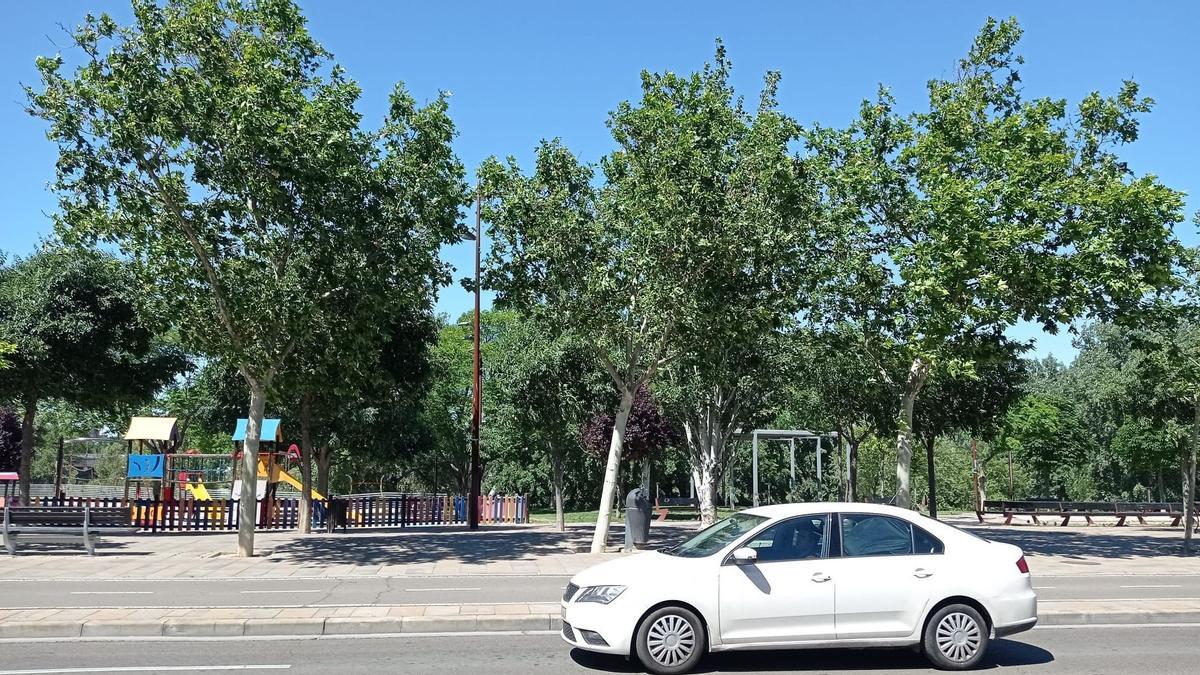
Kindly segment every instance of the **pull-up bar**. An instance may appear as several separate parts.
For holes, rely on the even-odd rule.
[[[752,444],[752,506],[759,506],[758,471],[758,443],[760,438],[767,440],[789,441],[791,482],[794,486],[795,480],[795,440],[802,440],[814,439],[816,443],[816,467],[818,482],[823,475],[821,442],[823,438],[837,438],[837,432],[829,432],[821,433],[804,430],[755,429],[749,432],[739,432],[730,436],[731,440],[738,441],[750,440]]]

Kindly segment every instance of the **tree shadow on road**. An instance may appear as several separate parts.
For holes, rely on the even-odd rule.
[[[925,657],[909,650],[887,649],[816,649],[801,650],[729,652],[710,654],[702,661],[694,673],[803,671],[911,670],[934,671]],[[979,669],[1037,665],[1054,662],[1054,655],[1043,648],[1017,641],[1002,639],[993,641]],[[604,672],[625,673],[645,672],[636,662],[617,657],[574,649],[570,657],[580,666]]]
[[[1182,556],[1182,532],[1176,530],[1178,537],[1162,536],[1167,530],[1143,530],[1124,533],[1074,530],[1066,527],[1054,530],[1032,529],[1019,527],[1003,528],[995,527],[981,528],[971,527],[966,529],[984,538],[1020,546],[1025,553],[1078,559],[1086,557],[1115,558]]]

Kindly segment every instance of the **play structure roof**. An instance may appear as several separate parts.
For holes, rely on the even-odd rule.
[[[178,439],[177,418],[173,417],[132,417],[128,431],[123,438],[127,440],[152,440],[169,441]]]
[[[270,442],[282,442],[282,435],[280,427],[280,419],[276,418],[263,418],[260,433],[260,440]],[[233,441],[245,441],[248,420],[244,418],[237,421],[232,438]]]
[[[17,481],[19,477],[16,472],[0,472],[0,481]]]

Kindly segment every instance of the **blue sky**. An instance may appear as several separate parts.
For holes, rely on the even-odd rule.
[[[928,78],[948,75],[987,16],[1017,16],[1025,30],[1023,79],[1028,96],[1054,95],[1074,102],[1093,89],[1113,93],[1124,78],[1135,78],[1157,102],[1156,110],[1143,121],[1141,141],[1122,152],[1136,171],[1157,173],[1169,186],[1188,192],[1188,214],[1200,208],[1200,134],[1197,130],[1200,2],[844,2],[823,4],[792,2],[402,2],[361,0],[356,2],[303,2],[311,30],[365,90],[359,107],[372,127],[381,119],[391,85],[402,79],[419,100],[432,98],[439,89],[452,92],[451,111],[460,131],[455,148],[469,169],[491,154],[514,155],[526,162],[539,138],[559,136],[584,159],[595,160],[611,148],[604,118],[619,101],[637,97],[641,69],[691,71],[712,56],[715,37],[724,39],[733,62],[735,86],[751,101],[756,97],[764,70],[782,70],[780,101],[785,110],[802,121],[842,126],[852,117],[861,98],[872,95],[878,83],[889,85],[903,106],[921,107]],[[25,115],[20,83],[35,83],[34,56],[54,53],[63,42],[58,24],[75,25],[86,11],[108,11],[123,21],[130,15],[126,1],[45,0],[7,4],[0,39],[0,195],[5,208],[0,223],[0,249],[25,254],[49,231],[54,199],[44,188],[53,175],[54,151],[40,122]],[[1043,336],[1037,328],[1015,328],[1015,337],[1038,337],[1037,353],[1071,359],[1074,353],[1068,336]],[[458,285],[442,290],[438,310],[455,315],[470,308],[470,298]],[[471,250],[465,243],[443,252],[463,275],[471,273]],[[1188,244],[1197,242],[1189,223],[1179,233]]]

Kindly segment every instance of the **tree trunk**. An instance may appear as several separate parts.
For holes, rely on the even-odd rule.
[[[1195,500],[1196,478],[1197,446],[1200,446],[1200,397],[1194,401],[1194,413],[1192,435],[1192,441],[1186,453],[1185,472],[1183,494],[1185,521],[1184,548],[1185,555],[1190,555],[1191,551],[1192,537],[1195,526]]]
[[[238,557],[252,557],[254,553],[254,539],[257,511],[257,467],[260,444],[261,427],[265,409],[266,385],[256,379],[247,378],[250,390],[250,401],[246,434],[244,441],[241,474],[242,481],[239,508]]]
[[[557,530],[561,532],[565,530],[565,519],[563,485],[564,479],[563,459],[555,453],[553,448],[551,448],[551,456],[552,482],[554,494],[555,516],[555,522]]]
[[[29,397],[24,400],[24,412],[22,421],[19,466],[19,485],[20,503],[28,506],[31,502],[31,482],[32,462],[34,451],[34,424],[37,408],[37,398]]]
[[[627,387],[622,393],[617,414],[615,418],[606,466],[599,511],[591,548],[591,553],[602,553],[606,545],[614,496],[617,485],[618,473],[623,446],[623,440],[634,397],[634,391]]]
[[[298,529],[304,534],[311,534],[312,494],[312,481],[311,460],[313,455],[312,442],[312,395],[309,391],[302,394],[300,414],[301,439],[300,450],[301,491]]]
[[[693,469],[692,477],[696,487],[696,497],[698,502],[702,527],[706,527],[716,522],[717,518],[717,477],[711,466],[704,465]]]
[[[857,489],[858,473],[859,447],[862,441],[858,439],[851,439],[848,446],[847,493],[846,498],[848,502],[853,502],[857,501],[858,493]]]
[[[641,486],[647,500],[652,499],[651,490],[651,479],[652,459],[648,455],[643,462],[641,480]]]
[[[898,420],[896,474],[897,479],[896,506],[903,508],[911,508],[911,468],[913,435],[912,430],[913,410],[915,401],[923,386],[928,375],[930,366],[922,358],[916,357],[910,367],[901,401],[900,416]]]
[[[331,451],[328,445],[324,445],[317,450],[317,491],[327,499],[330,498],[329,486]]]
[[[730,416],[721,401],[729,402],[718,392],[715,396],[716,402],[711,401],[705,405],[704,410],[686,420],[683,425],[689,451],[689,460],[693,482],[695,486],[702,527],[710,525],[717,521],[718,485],[727,463],[727,434]]]
[[[934,458],[936,437],[931,435],[925,439],[927,466],[928,494],[928,512],[930,518],[937,519],[937,514],[936,478],[935,471]]]

